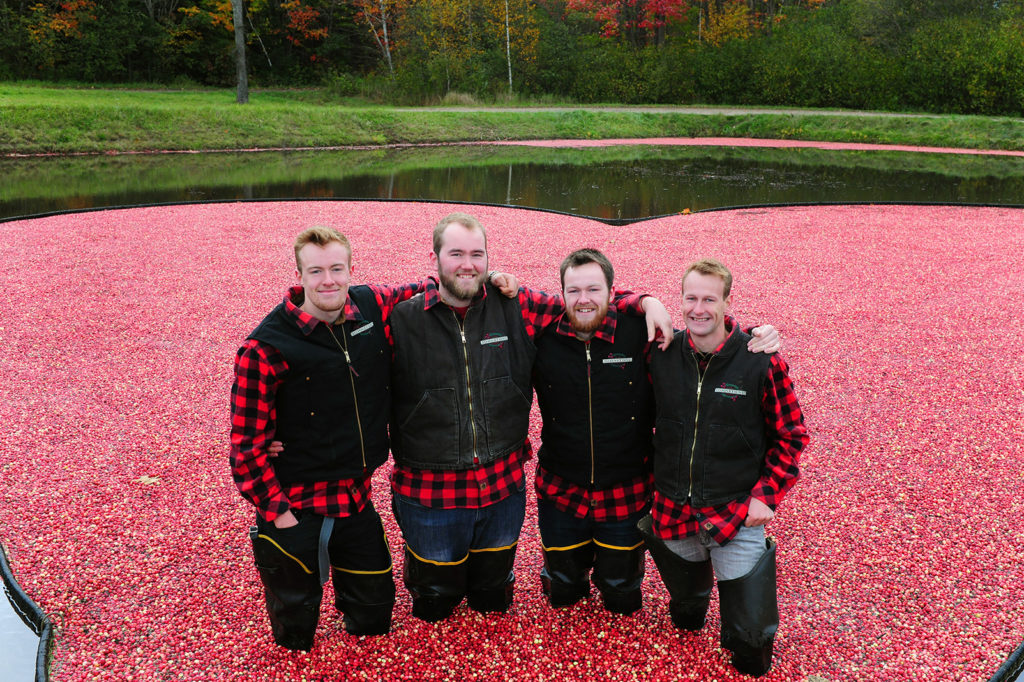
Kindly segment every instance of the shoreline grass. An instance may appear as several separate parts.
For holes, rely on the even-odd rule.
[[[0,83],[0,154],[50,154],[245,149],[260,147],[290,148],[525,139],[595,139],[655,137],[738,137],[1015,150],[1024,150],[1024,119],[978,116],[883,114],[866,116],[855,112],[775,111],[752,107],[745,113],[697,113],[700,107],[602,108],[568,105],[520,107],[398,107],[331,98],[326,91],[255,91],[249,105],[236,105],[232,90],[129,90],[117,88],[51,87],[36,84]]]

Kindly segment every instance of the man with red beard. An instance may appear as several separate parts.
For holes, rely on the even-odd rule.
[[[538,497],[538,519],[544,557],[541,583],[553,607],[568,606],[590,595],[590,572],[607,610],[623,614],[633,613],[642,606],[641,584],[644,576],[645,546],[636,523],[648,512],[653,486],[651,462],[654,416],[653,397],[647,366],[649,347],[647,329],[641,319],[617,314],[612,306],[614,269],[606,255],[594,249],[581,249],[568,255],[559,267],[566,312],[538,342],[533,375],[543,422],[535,485]],[[771,326],[755,329],[754,351],[778,349],[778,335]]]
[[[671,597],[669,609],[675,627],[696,632],[703,627],[712,587],[717,577],[720,602],[722,648],[732,652],[732,665],[741,672],[759,677],[769,671],[779,619],[776,596],[776,542],[765,536],[765,524],[773,520],[776,508],[799,475],[799,456],[809,439],[785,362],[777,355],[754,355],[747,351],[748,338],[727,313],[731,300],[732,274],[715,259],[693,263],[683,275],[682,290],[686,335],[678,335],[667,351],[652,357],[651,370],[657,407],[654,459],[655,492],[651,515],[641,520],[641,529]]]
[[[443,219],[434,229],[432,261],[438,265],[440,285],[396,306],[391,318],[394,334],[392,450],[396,462],[392,480],[394,512],[406,542],[404,580],[413,598],[413,616],[429,621],[444,620],[466,596],[471,609],[483,612],[504,612],[512,605],[515,551],[525,512],[524,462],[532,455],[527,435],[532,396],[531,376],[537,335],[564,312],[561,298],[521,287],[518,297],[505,300],[488,281],[487,237],[484,228],[474,217],[456,212]],[[615,304],[638,315],[643,308],[664,332],[671,332],[671,322],[663,306],[654,299],[630,295]]]

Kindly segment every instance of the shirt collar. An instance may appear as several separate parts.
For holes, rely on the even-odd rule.
[[[432,276],[428,277],[424,289],[424,309],[429,310],[439,303],[443,303],[440,292],[437,280]],[[483,301],[487,294],[487,286],[485,282],[481,287],[479,292],[471,301],[469,305],[471,307],[477,305]]]
[[[711,353],[707,353],[697,350],[688,331],[686,337],[689,349],[694,352],[703,355],[715,355],[719,353],[735,332],[736,328],[735,319],[731,316],[727,315],[724,322],[727,333],[725,338]]]
[[[609,306],[606,316],[599,327],[595,331],[592,337],[610,343],[614,343],[614,336],[617,323],[616,310],[611,306]],[[565,336],[575,337],[575,332],[572,326],[567,312],[563,312],[558,321],[555,330],[556,332]]]
[[[307,336],[313,332],[318,324],[324,322],[302,310],[301,306],[304,302],[304,291],[302,286],[292,286],[287,292],[284,298],[285,313],[291,318],[303,333]],[[342,322],[352,320],[359,321],[365,319],[350,295],[346,302],[343,315],[338,321]]]

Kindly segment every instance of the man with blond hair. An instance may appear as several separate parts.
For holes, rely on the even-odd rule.
[[[232,391],[231,458],[233,477],[242,495],[257,508],[256,525],[250,533],[275,643],[290,649],[310,650],[319,617],[323,583],[332,578],[336,608],[344,614],[344,630],[353,635],[377,635],[389,632],[395,595],[391,559],[381,520],[371,501],[371,475],[386,460],[389,449],[387,422],[390,409],[390,360],[388,316],[395,305],[422,288],[421,283],[397,287],[352,285],[352,253],[348,238],[330,227],[312,227],[299,234],[294,244],[297,283],[255,329],[237,353]],[[288,445],[286,449],[270,447],[275,439]]]
[[[809,439],[785,362],[777,355],[752,354],[747,349],[748,338],[730,315],[732,275],[722,263],[708,259],[689,265],[681,282],[686,333],[677,336],[666,352],[653,355],[651,369],[656,405],[654,460],[655,491],[651,514],[640,521],[640,528],[671,597],[669,608],[674,625],[681,629],[697,631],[704,625],[711,589],[717,577],[720,601],[722,648],[732,653],[731,664],[741,672],[759,677],[769,671],[779,619],[776,597],[776,542],[765,536],[765,525],[775,517],[775,510],[799,475],[799,456]]]

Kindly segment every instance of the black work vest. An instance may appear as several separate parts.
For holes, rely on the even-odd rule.
[[[288,365],[288,375],[276,394],[276,439],[285,442],[285,451],[272,461],[276,476],[285,485],[352,478],[385,462],[388,452],[387,420],[390,410],[390,357],[380,309],[373,292],[366,285],[349,288],[349,295],[364,318],[333,325],[317,324],[312,333],[306,335],[286,312],[284,302],[273,310],[249,337],[272,346],[282,353]],[[346,345],[351,362],[350,366],[343,351]]]
[[[770,361],[769,355],[750,353],[746,347],[749,336],[736,329],[718,354],[711,357],[705,371],[699,369],[696,354],[690,349],[686,334],[679,334],[666,352],[653,352],[651,366],[656,404],[656,419],[654,469],[656,489],[680,504],[689,500],[696,507],[718,506],[748,495],[762,474],[767,446],[761,403]]]
[[[550,330],[539,338],[534,369],[534,382],[543,421],[542,441],[537,460],[545,469],[578,485],[604,489],[647,473],[652,450],[653,396],[643,352],[647,341],[647,328],[644,319],[619,315],[617,319],[613,344],[595,337],[588,343]]]
[[[522,446],[527,436],[529,414],[532,403],[531,368],[536,350],[525,329],[518,298],[507,299],[489,284],[484,299],[469,308],[463,321],[443,302],[425,310],[423,293],[396,306],[390,318],[394,343],[394,397],[392,422],[392,452],[397,463],[414,468],[436,470],[463,470],[504,457]]]

